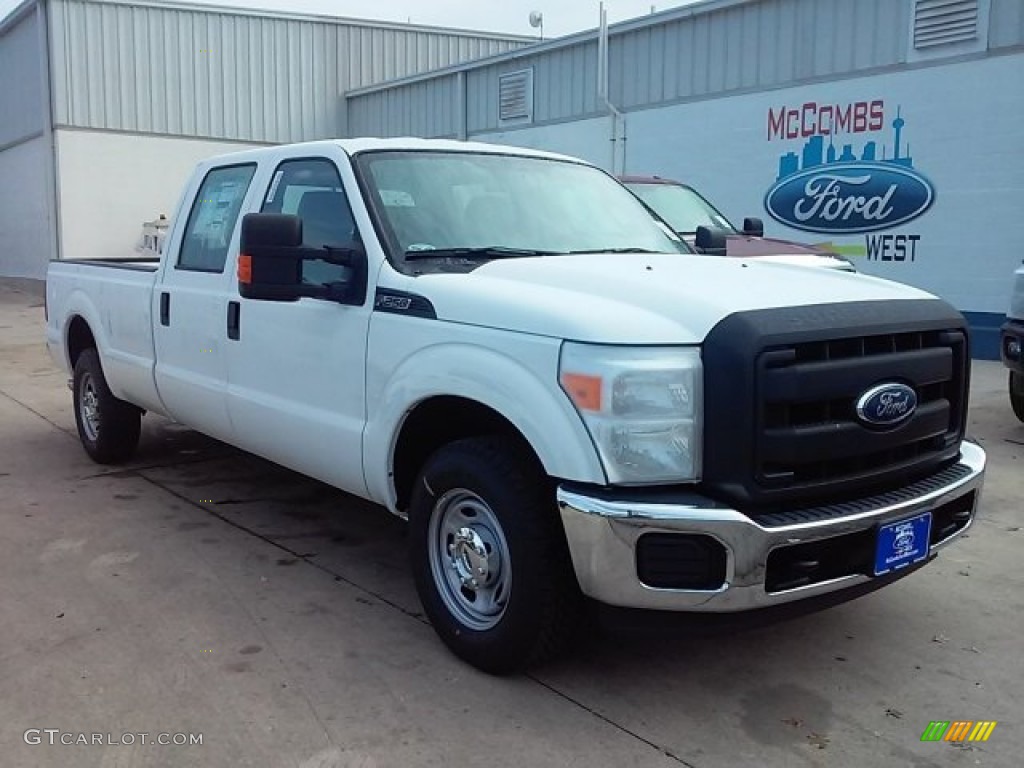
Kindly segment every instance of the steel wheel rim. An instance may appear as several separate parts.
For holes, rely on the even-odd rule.
[[[98,438],[101,422],[99,410],[99,400],[94,381],[90,373],[84,373],[81,379],[79,387],[79,411],[84,432],[90,441],[95,442]]]
[[[429,559],[434,583],[448,611],[466,627],[480,631],[491,629],[499,623],[507,607],[511,584],[511,560],[506,539],[498,519],[487,503],[474,492],[464,489],[452,489],[438,498],[432,508],[429,529]]]

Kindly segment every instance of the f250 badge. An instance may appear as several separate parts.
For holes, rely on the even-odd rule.
[[[887,383],[873,387],[862,394],[856,402],[856,412],[859,420],[868,425],[875,426],[895,426],[913,415],[917,407],[918,399],[914,389],[901,383]]]

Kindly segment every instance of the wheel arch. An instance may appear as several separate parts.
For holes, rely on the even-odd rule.
[[[448,395],[439,395],[422,400],[410,411],[400,427],[392,454],[392,471],[395,505],[399,511],[407,509],[417,474],[430,456],[443,446],[460,439],[488,435],[497,435],[507,439],[525,454],[532,458],[543,471],[543,464],[528,440],[514,424],[496,410],[484,404],[465,397]]]
[[[78,359],[84,350],[91,348],[98,348],[97,341],[87,320],[80,314],[73,314],[68,322],[65,337],[65,348],[70,370],[73,371]]]
[[[379,386],[369,382],[369,389],[380,394],[371,398],[363,445],[365,477],[371,498],[403,516],[412,482],[425,460],[443,443],[466,437],[499,434],[509,436],[532,454],[548,477],[601,484],[606,480],[601,462],[581,419],[556,382],[557,358],[551,361],[551,380],[510,356],[484,347],[448,343],[417,352],[406,359]]]

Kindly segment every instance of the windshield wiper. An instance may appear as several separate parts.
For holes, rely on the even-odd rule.
[[[442,258],[491,259],[554,255],[560,252],[534,249],[517,248],[502,246],[487,246],[485,247],[466,247],[413,250],[405,252],[405,260],[409,261]]]
[[[640,247],[621,247],[619,248],[595,248],[569,251],[570,254],[610,253],[614,254],[637,253],[651,254],[652,253],[662,253],[658,251]]]

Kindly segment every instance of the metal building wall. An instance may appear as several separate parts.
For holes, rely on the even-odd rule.
[[[878,71],[907,64],[912,0],[720,0],[674,10],[616,25],[611,31],[609,49],[610,100],[620,109],[629,110],[786,86],[804,82]],[[396,135],[410,125],[419,136],[454,135],[451,124],[426,125],[412,113],[419,103],[434,100],[447,105],[452,81],[459,73],[466,78],[467,135],[510,129],[498,122],[498,81],[501,74],[533,66],[535,109],[531,126],[604,115],[596,100],[596,41],[594,31],[500,56],[493,60],[454,67],[439,73],[357,91],[348,97],[350,119],[363,135]],[[982,0],[989,5],[987,37],[990,51],[1024,45],[1024,2],[1020,0]],[[448,111],[454,116],[462,107],[458,104]]]
[[[993,50],[1018,46],[1024,43],[1024,2],[1020,0],[991,0],[990,12],[989,47]],[[1019,82],[1016,87],[1020,87]]]
[[[498,83],[501,75],[530,67],[534,68],[534,123],[547,122],[576,118],[597,112],[596,81],[597,53],[596,40],[585,39],[553,48],[552,44],[518,52],[497,62],[455,68],[451,71],[423,76],[349,96],[349,125],[353,135],[455,137],[498,128]]]
[[[348,120],[349,133],[354,136],[380,135],[381,126],[387,126],[388,135],[396,136],[401,135],[426,136],[438,138],[461,138],[465,132],[461,80],[457,73],[426,81],[413,83],[396,88],[372,93],[360,99],[358,109],[349,111]]]
[[[721,9],[629,30],[615,37],[610,49],[611,100],[621,108],[634,108],[661,102],[681,100],[744,89],[763,89],[799,81],[893,65],[905,60],[910,7],[906,2],[883,0],[764,0],[726,6]]]
[[[290,142],[343,135],[345,125],[341,94],[350,89],[511,50],[524,44],[521,39],[408,26],[340,21],[317,17],[297,17],[161,3],[81,0],[49,0],[56,125],[261,142]]]
[[[48,129],[49,100],[47,95],[42,11],[37,4],[29,2],[22,5],[0,23],[0,275],[38,278],[44,274],[47,261],[54,254],[53,219],[54,179],[51,136]]]
[[[44,129],[44,81],[42,65],[44,60],[38,12],[34,6],[27,6],[24,11],[9,19],[0,33],[0,136],[0,150],[41,134]]]

